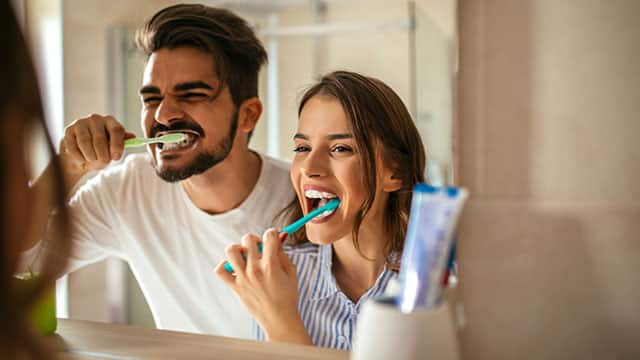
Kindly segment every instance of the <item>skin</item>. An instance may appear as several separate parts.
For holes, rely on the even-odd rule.
[[[3,140],[8,149],[17,149],[6,154],[6,169],[10,169],[7,173],[7,179],[8,189],[5,194],[7,197],[4,206],[11,205],[10,211],[5,209],[6,219],[2,220],[6,226],[3,232],[8,243],[4,244],[9,259],[11,259],[10,269],[16,269],[19,251],[20,251],[18,239],[32,238],[34,234],[29,234],[28,229],[33,228],[32,224],[28,224],[27,220],[33,220],[34,224],[42,224],[42,214],[34,210],[35,193],[27,186],[29,178],[29,172],[26,166],[27,162],[26,154],[20,150],[25,149],[25,138],[27,134],[24,121],[15,120],[28,115],[10,111],[2,125],[3,134],[12,134],[12,136],[5,136]],[[10,121],[7,119],[15,119]]]
[[[362,169],[357,145],[351,133],[350,124],[338,100],[332,97],[315,96],[306,103],[301,113],[298,130],[294,138],[296,155],[291,166],[291,179],[304,213],[312,211],[304,195],[305,189],[311,186],[336,195],[341,199],[341,204],[334,214],[323,221],[307,223],[306,229],[309,240],[317,244],[332,244],[334,256],[332,271],[341,289],[352,301],[357,302],[366,291],[373,286],[384,267],[384,248],[386,237],[383,227],[383,211],[390,192],[398,190],[401,186],[401,181],[394,178],[392,169],[384,164],[378,151],[376,164],[378,172],[377,189],[373,205],[358,231],[362,253],[375,261],[366,260],[353,246],[352,230],[356,212],[360,209],[366,196],[361,179]],[[241,244],[233,244],[225,250],[230,263],[236,271],[234,276],[223,269],[225,262],[220,263],[215,271],[234,291],[261,326],[270,341],[275,341],[312,344],[298,312],[297,282],[295,268],[281,248],[276,231],[272,229],[264,233],[262,240],[265,251],[262,257],[257,253],[258,236],[250,234],[244,237]],[[242,252],[248,254],[245,261],[242,256]]]
[[[159,156],[156,144],[150,145],[148,149],[154,159],[157,171],[169,167],[181,167],[192,161],[199,151],[215,151],[223,139],[228,135],[235,109],[228,87],[224,87],[219,94],[215,96],[220,84],[218,77],[215,73],[213,60],[211,56],[198,50],[189,48],[178,48],[173,50],[163,49],[156,52],[150,57],[145,70],[141,92],[143,104],[141,116],[145,136],[149,136],[156,123],[169,127],[178,121],[194,123],[203,129],[205,136],[200,138],[195,150],[166,157]],[[238,109],[238,130],[228,157],[222,162],[201,174],[190,177],[182,182],[189,196],[196,206],[209,213],[221,213],[237,207],[250,193],[258,179],[260,168],[260,161],[258,155],[248,149],[247,142],[248,133],[253,130],[262,111],[262,106],[257,97],[244,101]],[[189,85],[190,90],[178,90],[181,86]]]
[[[168,157],[159,157],[155,145],[147,146],[157,170],[169,167],[180,167],[190,162],[198,151],[216,151],[222,138],[228,135],[234,112],[237,112],[237,131],[229,154],[223,161],[200,174],[189,177],[181,182],[192,202],[203,211],[213,214],[225,212],[237,207],[251,192],[259,176],[261,165],[259,156],[248,148],[248,135],[255,127],[262,112],[262,104],[257,97],[247,99],[237,106],[233,102],[229,89],[226,85],[218,92],[221,85],[217,75],[213,55],[187,46],[173,49],[160,49],[151,55],[146,65],[140,93],[142,102],[141,125],[146,137],[151,134],[151,129],[159,124],[167,126],[177,122],[185,122],[198,125],[204,131],[195,149]],[[90,170],[102,170],[112,161],[120,159],[124,151],[124,140],[135,135],[126,131],[120,122],[112,116],[93,114],[76,120],[65,128],[65,135],[61,142],[60,162],[65,180],[65,191],[70,197],[72,187]],[[34,184],[34,188],[43,187],[51,175],[47,169]],[[22,245],[24,250],[36,245],[34,241]]]

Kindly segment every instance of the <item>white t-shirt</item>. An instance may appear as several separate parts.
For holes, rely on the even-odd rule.
[[[74,225],[73,246],[70,271],[110,256],[116,256],[128,262],[146,298],[158,328],[245,338],[252,338],[252,319],[229,288],[213,273],[214,267],[225,258],[224,250],[227,245],[238,241],[248,232],[261,235],[267,228],[273,226],[273,219],[295,197],[289,178],[288,164],[263,155],[260,176],[252,192],[240,206],[222,214],[210,215],[195,206],[180,183],[167,183],[156,175],[147,154],[130,155],[123,163],[102,172],[78,190],[70,202],[72,221]]]

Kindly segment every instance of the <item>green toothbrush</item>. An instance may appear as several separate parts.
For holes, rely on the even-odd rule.
[[[159,137],[151,138],[134,138],[128,139],[124,141],[124,148],[138,147],[154,143],[177,143],[182,141],[186,139],[186,135],[183,133],[169,133],[171,134],[166,134]]]

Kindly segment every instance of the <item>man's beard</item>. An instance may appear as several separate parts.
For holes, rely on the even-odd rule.
[[[156,166],[156,161],[154,160],[154,167],[158,176],[165,181],[170,182],[175,182],[183,180],[195,175],[201,174],[224,160],[229,154],[232,148],[237,129],[238,116],[238,112],[235,110],[228,135],[228,136],[222,139],[215,149],[211,152],[205,152],[199,153],[191,163],[179,168],[169,168],[159,171]]]

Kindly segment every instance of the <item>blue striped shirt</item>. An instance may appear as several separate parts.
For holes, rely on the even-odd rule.
[[[397,277],[397,273],[385,267],[373,286],[354,304],[338,287],[335,279],[331,270],[332,260],[332,245],[318,245],[307,243],[293,247],[285,247],[285,251],[297,269],[299,302],[298,306],[301,317],[314,345],[323,347],[347,350],[351,349],[357,318],[363,303],[367,300],[382,294],[390,280]],[[256,339],[265,341],[265,335],[261,328],[256,323]]]

